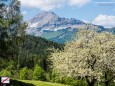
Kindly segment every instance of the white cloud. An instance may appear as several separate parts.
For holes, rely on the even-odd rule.
[[[67,4],[69,6],[76,6],[80,7],[83,6],[88,3],[92,1],[90,0],[20,0],[22,5],[22,6],[27,7],[32,7],[30,8],[34,7],[32,8],[38,8],[43,11],[49,11],[54,9],[63,7]]]
[[[110,27],[115,27],[115,16],[102,15],[102,14],[98,16],[94,19],[93,24],[105,26],[104,27],[112,28]]]
[[[22,14],[22,15],[26,15],[27,13],[27,11],[23,11]]]
[[[81,7],[85,5],[90,2],[92,1],[90,0],[69,0],[69,5],[72,6],[76,6]]]
[[[65,0],[20,0],[22,4],[22,6],[28,7],[39,8],[39,9],[44,11],[48,11],[58,8],[63,7]]]

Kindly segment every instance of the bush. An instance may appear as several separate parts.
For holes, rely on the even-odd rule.
[[[75,80],[74,78],[70,77],[63,77],[61,83],[70,85],[75,86],[87,86],[87,82],[83,80]]]
[[[3,69],[0,73],[0,76],[5,76],[12,77],[12,75],[10,71],[4,69],[4,71]]]
[[[66,84],[71,84],[72,81],[73,83],[74,79],[71,77],[64,77],[63,79],[63,83]]]
[[[74,86],[88,86],[86,82],[87,81],[81,80],[73,80],[70,84]]]
[[[13,69],[13,65],[9,64],[11,65],[7,65],[9,66],[5,69],[8,70],[12,70]]]
[[[27,79],[30,80],[32,79],[33,70],[29,69],[28,68],[27,75]]]
[[[5,69],[8,70],[13,70],[15,65],[14,62],[15,61],[9,60],[11,61],[7,62]]]
[[[25,67],[21,69],[20,72],[20,79],[24,79],[23,80],[27,79],[27,71],[28,71],[27,67]]]
[[[52,70],[51,77],[51,82],[52,82],[62,83],[62,77],[60,77],[58,73],[57,74],[56,70]]]
[[[49,73],[44,74],[46,75],[46,81],[50,82],[51,80],[51,74]]]
[[[111,86],[115,86],[115,82],[111,82],[110,85]]]
[[[16,79],[20,79],[20,75],[18,71],[19,70],[13,70],[13,77],[12,78]]]
[[[33,75],[33,79],[36,80],[42,80],[42,81],[46,80],[45,73],[44,71],[40,66],[36,65],[34,69]]]

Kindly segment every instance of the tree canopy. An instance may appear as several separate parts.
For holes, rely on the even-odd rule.
[[[55,51],[51,56],[50,61],[52,61],[53,67],[56,71],[62,75],[76,77],[80,76],[81,78],[85,78],[89,86],[93,86],[94,85],[96,81],[101,81],[108,82],[115,78],[115,35],[114,35],[111,33],[105,32],[101,33],[97,33],[93,31],[89,30],[81,30],[77,36],[77,41],[70,42],[66,44],[63,52],[55,50]],[[107,75],[110,70],[112,73],[111,78],[108,79]],[[103,75],[105,79],[104,80],[102,79]]]
[[[20,11],[20,1],[16,0],[0,0],[0,58],[6,58],[8,59],[12,57],[13,58],[17,57],[16,53],[17,55],[19,51],[18,47],[22,42],[23,39],[22,39],[25,33],[24,32],[24,28],[25,30],[27,26],[25,22],[23,22],[22,15]]]

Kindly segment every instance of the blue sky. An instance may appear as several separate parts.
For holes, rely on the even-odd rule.
[[[22,13],[24,16],[24,20],[28,20],[32,18],[39,13],[43,11],[51,11],[55,12],[58,16],[63,17],[70,18],[74,18],[85,21],[86,22],[91,22],[98,25],[102,25],[106,27],[115,27],[115,0],[20,0],[22,4],[21,8],[22,12]]]

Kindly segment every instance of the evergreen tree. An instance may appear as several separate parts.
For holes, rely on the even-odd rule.
[[[1,0],[0,3],[0,12],[1,10],[0,15],[0,58],[13,58],[13,59],[17,57],[18,57],[18,53],[20,49],[18,49],[20,44],[21,44],[23,40],[22,38],[25,38],[21,36],[24,36],[24,30],[26,27],[26,23],[23,22],[22,17],[20,10],[20,2],[17,0]]]
[[[36,65],[34,69],[33,75],[33,79],[36,80],[45,80],[45,73],[43,69],[37,65]]]

